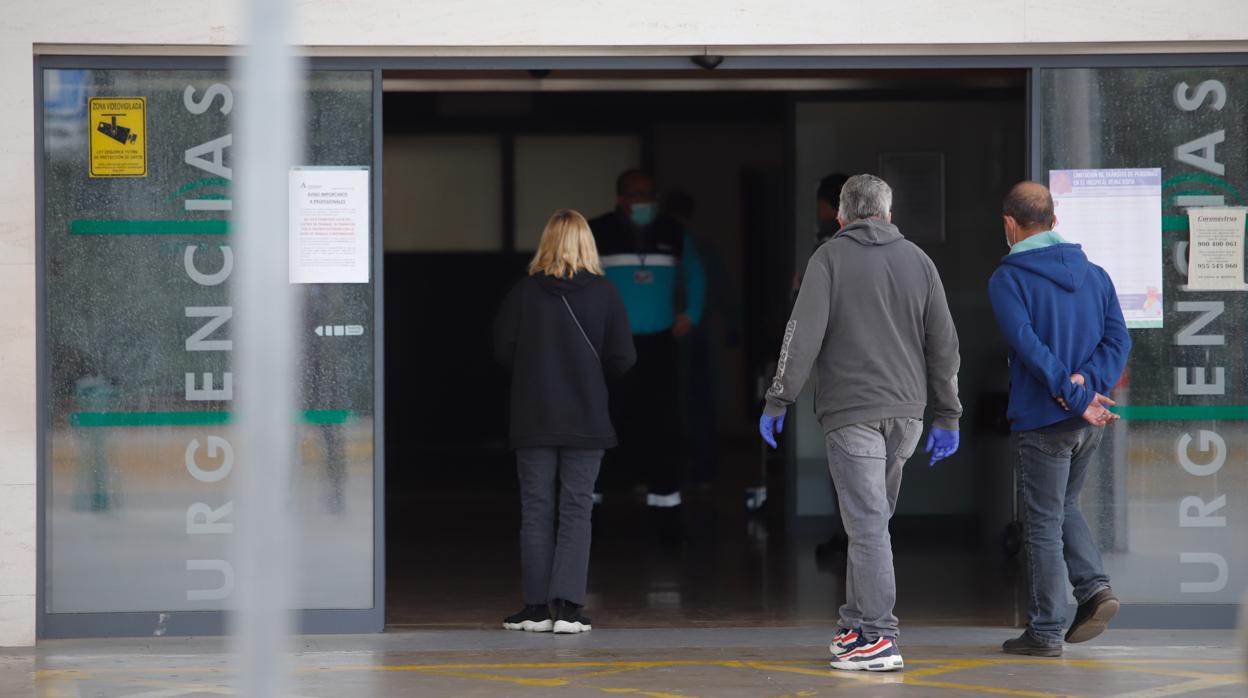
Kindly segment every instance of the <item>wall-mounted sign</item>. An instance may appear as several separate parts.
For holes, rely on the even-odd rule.
[[[1242,207],[1202,207],[1188,209],[1190,239],[1187,290],[1246,290],[1244,279],[1244,251],[1245,221],[1248,210]]]
[[[1105,269],[1113,281],[1128,328],[1162,328],[1163,322],[1162,213],[1160,168],[1127,169],[1053,170],[1049,173],[1050,188],[1056,208],[1057,230],[1064,239],[1081,245],[1090,260]]]
[[[291,169],[289,179],[289,275],[291,283],[306,284],[368,283],[370,268],[370,203],[369,172],[368,168],[348,167],[307,168]]]
[[[147,177],[146,120],[146,97],[95,97],[88,100],[88,122],[90,156],[89,174],[90,178]]]

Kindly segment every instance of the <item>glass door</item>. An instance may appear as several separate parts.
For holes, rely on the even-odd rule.
[[[1243,553],[1248,524],[1248,384],[1245,380],[1245,318],[1248,296],[1244,291],[1193,290],[1188,276],[1189,210],[1248,205],[1248,67],[1218,66],[1219,57],[1208,57],[1204,67],[1040,69],[1034,78],[1039,149],[1033,176],[1054,188],[1058,220],[1091,220],[1077,190],[1095,185],[1125,192],[1128,184],[1137,188],[1155,187],[1160,200],[1159,234],[1137,235],[1088,252],[1093,261],[1110,269],[1129,321],[1134,346],[1126,374],[1116,393],[1123,419],[1113,427],[1098,455],[1102,461],[1085,489],[1083,506],[1098,536],[1116,592],[1128,604],[1153,606],[1134,609],[1145,624],[1232,627],[1235,605],[1248,585],[1248,560]]]
[[[42,73],[42,393],[41,612],[44,636],[217,633],[235,591],[230,540],[248,533],[234,525],[230,473],[256,465],[235,461],[230,443],[233,394],[230,274],[237,261],[231,248],[232,109],[243,98],[224,69],[148,69],[93,67],[45,67]],[[298,460],[288,492],[296,527],[298,598],[306,632],[381,630],[382,614],[376,460],[374,311],[376,268],[361,282],[300,284],[304,307],[297,361],[302,375]],[[374,72],[315,70],[307,75],[305,168],[357,168],[374,175]]]

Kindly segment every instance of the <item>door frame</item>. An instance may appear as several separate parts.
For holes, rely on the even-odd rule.
[[[687,56],[630,57],[626,56],[410,57],[310,58],[309,70],[369,70],[373,77],[373,160],[374,376],[374,607],[366,610],[309,610],[301,612],[301,633],[377,632],[384,628],[385,602],[384,313],[384,274],[382,126],[382,79],[387,70],[687,70],[695,66]],[[47,384],[44,253],[43,70],[59,68],[228,70],[228,58],[43,54],[34,58],[34,88],[36,215],[36,260],[37,440],[37,637],[147,636],[163,623],[164,635],[221,634],[225,629],[224,612],[48,614],[44,609],[46,521],[46,426]],[[718,67],[719,71],[786,69],[926,70],[931,69],[1027,69],[1027,167],[1033,179],[1041,178],[1039,121],[1041,109],[1038,88],[1040,68],[1179,68],[1248,66],[1248,53],[1135,53],[1131,54],[887,56],[730,56]],[[1125,604],[1115,624],[1122,628],[1233,628],[1237,611],[1236,604]],[[786,479],[794,476],[793,456],[786,456]]]
[[[37,505],[36,638],[221,635],[227,631],[227,611],[51,613],[46,610],[48,449],[47,444],[48,366],[47,355],[45,225],[44,116],[43,71],[50,69],[147,70],[201,70],[225,73],[230,70],[229,59],[223,57],[35,56],[34,73],[36,228],[37,476]],[[321,71],[367,71],[371,73],[373,118],[371,172],[372,225],[374,381],[373,390],[373,607],[366,609],[300,609],[297,624],[299,632],[308,634],[381,632],[385,622],[385,557],[384,322],[384,273],[382,175],[382,86],[380,69],[329,59],[311,59],[306,69]]]

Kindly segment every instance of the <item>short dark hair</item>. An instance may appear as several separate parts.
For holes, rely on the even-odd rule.
[[[630,181],[637,178],[644,178],[648,180],[653,181],[650,175],[646,172],[638,168],[631,168],[619,174],[616,181],[616,192],[617,196],[623,196]]]
[[[1024,181],[1015,185],[1010,189],[1003,202],[1003,214],[1012,218],[1021,226],[1025,228],[1042,225],[1049,226],[1054,222],[1054,204],[1049,190],[1042,184],[1032,181]]]
[[[839,173],[829,174],[822,178],[818,186],[816,194],[817,199],[825,202],[834,207],[838,207],[841,190],[849,178],[847,175]]]

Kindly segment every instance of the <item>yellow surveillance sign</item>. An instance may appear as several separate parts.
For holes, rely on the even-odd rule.
[[[146,140],[146,97],[97,97],[89,99],[89,124],[90,160],[89,177],[94,178],[121,177],[147,177]]]

